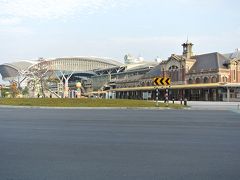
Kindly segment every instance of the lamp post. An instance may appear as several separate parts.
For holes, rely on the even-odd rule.
[[[159,104],[158,102],[159,98],[159,89],[157,85],[156,90],[156,105],[158,108]]]
[[[77,98],[80,98],[81,96],[81,89],[80,89],[82,85],[80,84],[82,83],[78,82],[76,83],[77,93]]]

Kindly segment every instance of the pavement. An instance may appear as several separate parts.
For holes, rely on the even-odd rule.
[[[196,109],[207,110],[239,110],[240,112],[240,102],[215,102],[199,101],[189,101],[188,104],[191,108],[191,109],[195,109],[198,110]]]
[[[240,175],[239,169],[240,165],[240,121],[239,114],[226,110],[151,110],[137,109],[48,109],[30,108],[26,109],[8,108],[0,108],[0,180],[7,180],[113,180],[150,180],[156,180],[160,179],[169,180],[189,179],[200,180],[204,179],[231,180],[239,179]]]
[[[228,110],[237,112],[240,111],[240,102],[224,102],[206,101],[187,101],[187,106],[189,106],[185,109],[192,110]],[[175,101],[174,103],[179,104],[180,104],[180,101]],[[169,101],[169,104],[171,104],[172,102],[173,101]],[[159,101],[162,102],[164,101]]]

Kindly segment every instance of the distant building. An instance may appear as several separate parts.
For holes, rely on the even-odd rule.
[[[124,59],[124,63],[127,64],[131,64],[144,62],[144,58],[140,56],[137,58],[136,58],[130,54],[126,54],[128,55],[125,55]]]
[[[74,97],[75,85],[75,81],[81,81],[83,90],[88,95],[97,93],[108,98],[117,98],[140,99],[146,98],[151,99],[156,99],[156,87],[153,83],[154,77],[169,77],[171,80],[171,86],[168,87],[164,86],[159,87],[159,99],[163,99],[167,91],[169,99],[180,99],[212,101],[240,101],[240,50],[236,49],[234,53],[223,54],[216,52],[198,55],[193,54],[193,44],[188,41],[182,44],[183,50],[181,55],[172,54],[169,58],[165,60],[157,58],[153,61],[146,61],[140,56],[137,58],[129,54],[124,56],[124,64],[108,58],[90,57],[72,57],[48,59],[40,59],[36,61],[19,61],[12,63],[7,63],[0,65],[0,70],[3,80],[14,81],[22,82],[22,80],[37,82],[37,79],[33,72],[43,72],[47,69],[50,73],[44,75],[50,76],[54,73],[58,79],[58,84],[54,83],[48,85],[50,89],[58,93],[62,97],[68,97],[69,92]],[[31,87],[36,95],[36,83]]]
[[[47,59],[40,58],[37,60],[30,61],[26,60],[22,61],[18,61],[11,63],[0,64],[0,73],[4,81],[10,81],[10,83],[17,82],[19,88],[23,86],[23,81],[26,81],[25,85],[28,85],[33,92],[31,97],[36,97],[36,94],[40,93],[39,87],[40,81],[44,77],[45,81],[49,83],[49,88],[45,88],[48,90],[52,90],[60,96],[62,96],[63,92],[65,97],[66,97],[69,90],[70,90],[69,85],[74,92],[75,84],[78,81],[86,81],[90,76],[96,75],[93,71],[108,68],[112,68],[117,67],[122,65],[122,63],[109,58],[94,57],[90,56],[91,57],[80,56],[82,57],[67,57]],[[49,82],[50,76],[54,78],[58,79],[58,84]]]
[[[117,67],[111,68],[102,69],[94,71],[97,74],[89,79],[89,86],[92,91],[103,90],[107,88],[111,88],[111,89],[115,88],[119,88],[119,84],[123,82],[131,83],[131,86],[129,83],[128,86],[134,87],[135,85],[139,80],[139,78],[143,77],[143,76],[158,64],[158,63],[154,61],[152,62],[148,61],[144,61],[142,57],[140,60],[133,60],[132,56],[128,56],[131,60],[126,61],[128,62],[127,64],[125,60],[125,64]],[[125,58],[126,60],[126,55]]]

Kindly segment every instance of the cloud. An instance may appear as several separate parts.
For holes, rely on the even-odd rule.
[[[156,43],[160,42],[166,44],[166,43],[168,44],[177,43],[182,41],[184,40],[180,37],[176,36],[153,36],[149,37],[123,37],[113,38],[110,40],[116,43],[120,43],[133,44],[140,44],[138,43],[142,44],[151,43]]]
[[[222,3],[225,1],[223,0],[200,0],[202,1],[197,0],[173,0],[173,2],[175,1],[175,3],[186,5],[219,5],[216,3]]]
[[[95,13],[111,8],[125,6],[128,4],[126,0],[69,0],[13,0],[9,1],[5,0],[1,0],[0,3],[0,18],[4,17],[9,19],[13,18],[26,19],[61,19],[79,16],[85,14],[91,14]]]
[[[177,54],[182,54],[182,49],[181,44],[185,42],[188,38],[184,35],[174,35],[172,36],[156,36],[134,37],[116,37],[109,40],[109,47],[117,46],[119,50],[125,50],[125,52],[135,53],[135,54],[139,53],[144,56],[147,55],[148,57],[152,56],[158,56],[165,59],[174,53]],[[233,52],[235,48],[239,48],[239,42],[240,34],[237,32],[230,31],[222,33],[217,33],[214,35],[190,35],[188,40],[194,44],[193,50],[195,54],[202,54],[211,52],[228,53]]]
[[[20,23],[22,21],[20,19],[15,17],[11,18],[6,17],[8,18],[1,17],[3,18],[0,18],[0,25],[15,25]]]
[[[22,26],[8,26],[4,27],[1,27],[0,29],[0,33],[17,34],[16,35],[19,33],[22,35],[27,34],[25,35],[33,34],[33,31],[30,29],[26,27]],[[3,36],[5,36],[5,34],[1,34],[0,37],[1,38]]]

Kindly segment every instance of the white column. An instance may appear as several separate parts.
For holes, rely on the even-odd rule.
[[[67,97],[68,97],[68,89],[69,91],[68,82],[68,78],[65,79],[64,90],[64,98]]]

